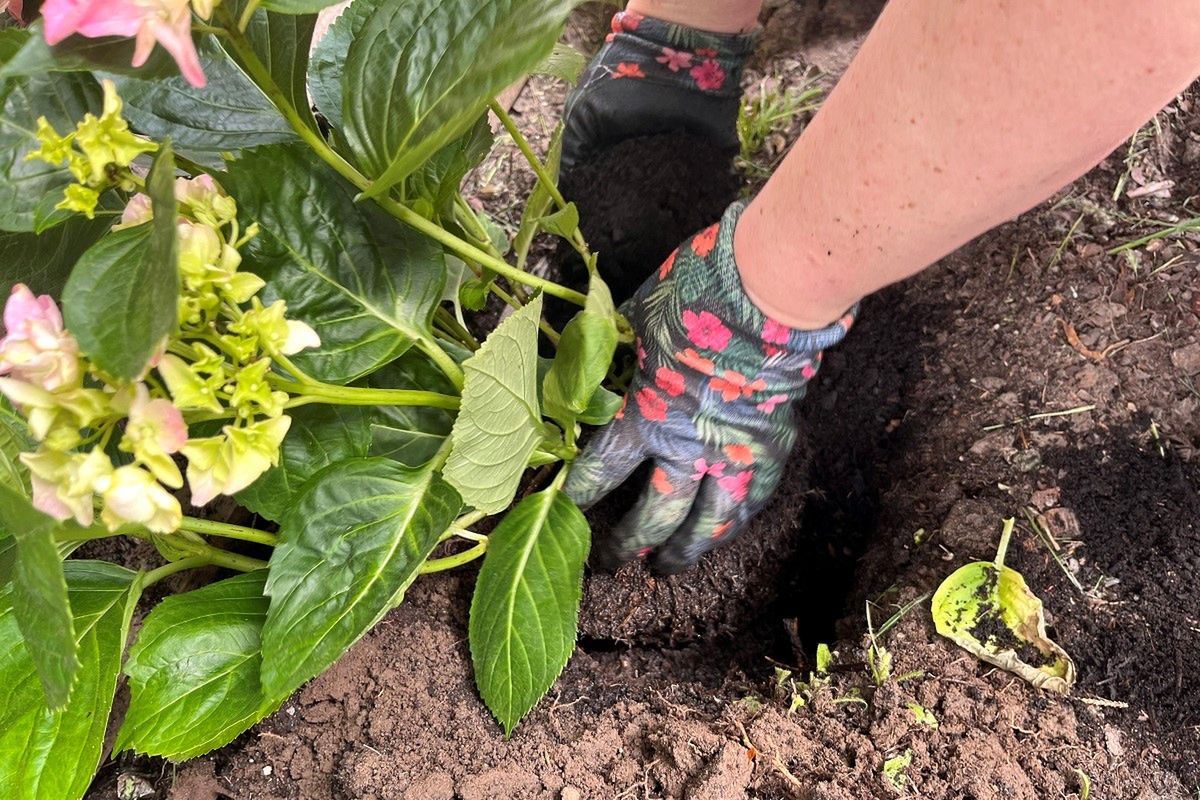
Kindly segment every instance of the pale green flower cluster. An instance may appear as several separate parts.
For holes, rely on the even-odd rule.
[[[92,219],[100,196],[107,189],[116,188],[126,192],[133,191],[138,185],[129,167],[139,155],[156,151],[157,145],[130,132],[126,121],[122,116],[123,103],[111,81],[105,80],[103,84],[103,104],[101,116],[88,113],[73,131],[61,137],[45,117],[39,117],[37,135],[41,146],[27,154],[26,159],[36,159],[58,166],[65,165],[76,180],[65,187],[63,198],[55,208],[81,213]]]
[[[121,382],[101,372],[81,354],[52,297],[36,297],[25,285],[16,286],[4,310],[5,337],[0,340],[0,390],[28,420],[30,431],[39,442],[38,451],[21,455],[31,474],[34,506],[54,517],[90,526],[100,505],[100,519],[111,531],[131,523],[162,534],[177,530],[183,518],[179,500],[172,492],[186,483],[174,456],[187,458],[186,479],[193,505],[203,505],[219,494],[231,495],[245,488],[276,463],[291,420],[285,413],[290,395],[275,387],[274,364],[303,349],[320,345],[311,327],[288,318],[282,299],[265,307],[257,295],[265,283],[253,274],[240,272],[240,248],[256,231],[239,229],[236,203],[208,176],[176,179],[178,265],[181,289],[177,330],[164,341],[137,381]],[[153,218],[152,204],[144,194],[132,197],[116,229],[145,224]],[[196,439],[189,436],[189,423],[227,420],[216,434]]]

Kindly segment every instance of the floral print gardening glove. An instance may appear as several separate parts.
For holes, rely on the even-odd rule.
[[[695,563],[703,553],[736,535],[764,507],[776,488],[798,432],[793,406],[819,368],[823,350],[840,342],[855,319],[857,306],[832,325],[818,330],[794,330],[765,316],[745,294],[733,256],[734,230],[744,205],[735,202],[718,222],[681,245],[623,308],[637,335],[638,367],[617,418],[596,435],[571,468],[564,491],[585,509],[623,482],[643,461],[654,462],[648,487],[606,540],[595,545],[599,565],[609,567],[657,549],[653,565],[662,572],[675,573]]]
[[[614,15],[606,42],[589,64],[565,104],[562,167],[564,171],[593,154],[626,139],[667,132],[684,131],[709,140],[732,155],[738,148],[736,122],[741,94],[740,80],[743,64],[752,52],[759,32],[740,34],[711,33],[625,11]]]

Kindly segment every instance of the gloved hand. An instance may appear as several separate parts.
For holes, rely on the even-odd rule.
[[[753,50],[758,31],[745,34],[721,34],[702,31],[629,12],[618,12],[612,19],[612,32],[586,69],[565,103],[562,166],[564,171],[598,151],[625,139],[667,132],[684,132],[708,139],[731,155],[738,150],[736,123],[741,94],[740,80],[743,64]]]
[[[638,335],[638,367],[618,417],[595,436],[573,464],[564,489],[585,510],[621,483],[644,461],[654,461],[650,481],[639,501],[604,541],[597,542],[593,553],[601,566],[610,567],[658,548],[653,565],[662,572],[675,573],[695,563],[704,552],[734,537],[766,503],[776,488],[798,432],[793,406],[819,368],[823,349],[840,342],[855,319],[857,306],[827,328],[796,331],[765,316],[745,294],[733,255],[734,230],[744,205],[735,202],[718,222],[680,246],[622,309]]]

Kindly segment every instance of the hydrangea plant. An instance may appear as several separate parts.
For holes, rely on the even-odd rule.
[[[492,96],[519,76],[543,68],[570,80],[583,60],[555,44],[572,3],[566,0],[354,0],[315,48],[310,47],[321,0],[46,0],[33,21],[11,2],[0,39],[0,246],[5,307],[0,362],[0,782],[5,798],[81,798],[100,759],[117,682],[127,678],[132,701],[119,726],[115,748],[183,760],[228,743],[330,665],[397,603],[416,577],[483,558],[471,608],[470,641],[481,696],[508,733],[558,677],[572,650],[590,529],[581,511],[561,492],[583,424],[604,424],[621,403],[605,384],[618,341],[631,339],[578,228],[578,213],[555,187],[560,136],[540,159]],[[490,110],[539,178],[511,235],[462,197],[459,184],[493,146]],[[525,270],[529,249],[538,232],[565,238],[590,267],[587,287],[568,288]],[[70,555],[85,542],[113,536],[135,537],[156,547],[162,565],[140,570]],[[133,612],[147,588],[178,572],[221,567],[214,583],[161,600],[131,635]],[[465,322],[493,296],[512,309],[481,342]],[[259,528],[219,521],[204,512],[222,495],[255,513]],[[542,316],[546,293],[580,307],[560,332]],[[498,514],[490,535],[472,530]]]

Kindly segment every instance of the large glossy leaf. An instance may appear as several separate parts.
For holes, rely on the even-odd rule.
[[[487,554],[478,579],[470,610],[469,640],[477,684],[482,697],[508,734],[554,683],[575,647],[583,570],[590,544],[589,524],[574,503],[555,487],[522,499],[489,537]]]
[[[62,559],[53,538],[59,522],[34,508],[24,492],[0,484],[0,527],[15,540],[15,561],[12,578],[12,611],[42,685],[44,702],[51,708],[58,708],[66,703],[79,667]]]
[[[146,192],[150,197],[155,218],[149,223],[111,233],[89,248],[78,261],[63,291],[64,320],[84,352],[101,368],[120,378],[133,379],[140,375],[164,338],[177,324],[179,278],[176,260],[176,202],[173,191],[175,164],[169,142],[161,145],[146,181]]]
[[[151,81],[128,77],[112,76],[125,103],[125,116],[137,130],[156,140],[170,138],[180,151],[211,161],[213,155],[267,144],[295,140],[296,135],[268,99],[211,37],[206,37],[197,44],[200,59],[209,84],[203,89],[193,87],[181,76]]]
[[[294,501],[306,481],[319,470],[335,462],[367,456],[371,444],[371,429],[368,410],[361,407],[329,405],[312,405],[298,408],[290,412],[292,422],[281,449],[279,464],[271,468],[249,487],[236,495],[238,501],[259,515],[278,522]]]
[[[313,8],[312,13],[279,9],[282,13],[270,10],[254,13],[245,32],[253,50],[285,97],[310,127],[316,129],[315,119],[311,116],[306,84],[310,48],[317,17]],[[234,0],[229,6],[236,18],[240,18],[247,4],[247,0]],[[275,3],[263,3],[267,9],[275,8]],[[235,61],[242,62],[231,53]]]
[[[15,283],[25,283],[34,293],[59,295],[78,258],[101,237],[113,224],[113,218],[107,215],[98,214],[94,220],[79,215],[40,234],[0,231],[0,262],[5,266],[0,273],[0,297],[7,297]]]
[[[497,327],[473,356],[464,362],[465,382],[460,410],[452,431],[453,449],[444,472],[447,480],[459,491],[465,503],[489,514],[503,511],[511,502],[528,459],[542,437],[537,380],[537,337],[542,301],[540,294],[535,300],[510,316]]]
[[[168,597],[149,613],[125,664],[132,697],[114,749],[127,749],[180,761],[197,756],[224,745],[277,708],[286,697],[264,698],[260,685],[261,633],[269,602],[263,594],[265,570],[229,578],[186,593]]]
[[[380,0],[363,22],[348,49],[343,80],[343,110],[346,140],[364,172],[378,179],[367,193],[370,197],[385,192],[468,128],[495,93],[534,67],[551,50],[574,3],[570,0]]]
[[[101,103],[100,87],[90,75],[80,73],[64,74],[42,74],[12,78],[0,82],[0,230],[23,232],[39,231],[65,220],[70,215],[53,209],[62,198],[63,188],[73,180],[65,167],[53,165],[40,160],[29,160],[25,157],[40,145],[36,137],[37,121],[42,115],[62,134],[72,131],[87,112],[99,112]]]
[[[12,607],[10,589],[0,587],[0,782],[6,800],[77,800],[82,797],[101,758],[104,738],[130,620],[140,589],[135,573],[107,562],[75,560],[66,564],[77,646],[84,665],[66,708],[55,713],[46,706],[32,660],[22,645]]]
[[[384,459],[374,458],[337,463],[314,476],[282,521],[279,544],[272,555],[266,592],[272,601],[263,633],[263,688],[268,696],[285,695],[328,667],[397,603],[462,506],[457,493],[429,466],[409,468]]]
[[[321,346],[296,355],[295,360],[308,372],[326,381],[348,382],[396,358],[419,338],[432,336],[430,322],[444,283],[444,256],[436,243],[389,217],[369,203],[355,203],[356,190],[301,146],[279,146],[254,149],[230,165],[221,182],[237,200],[243,221],[259,223],[262,232],[246,247],[246,266],[268,281],[262,295],[265,303],[280,297],[288,302],[289,316],[307,322],[320,334]]]

